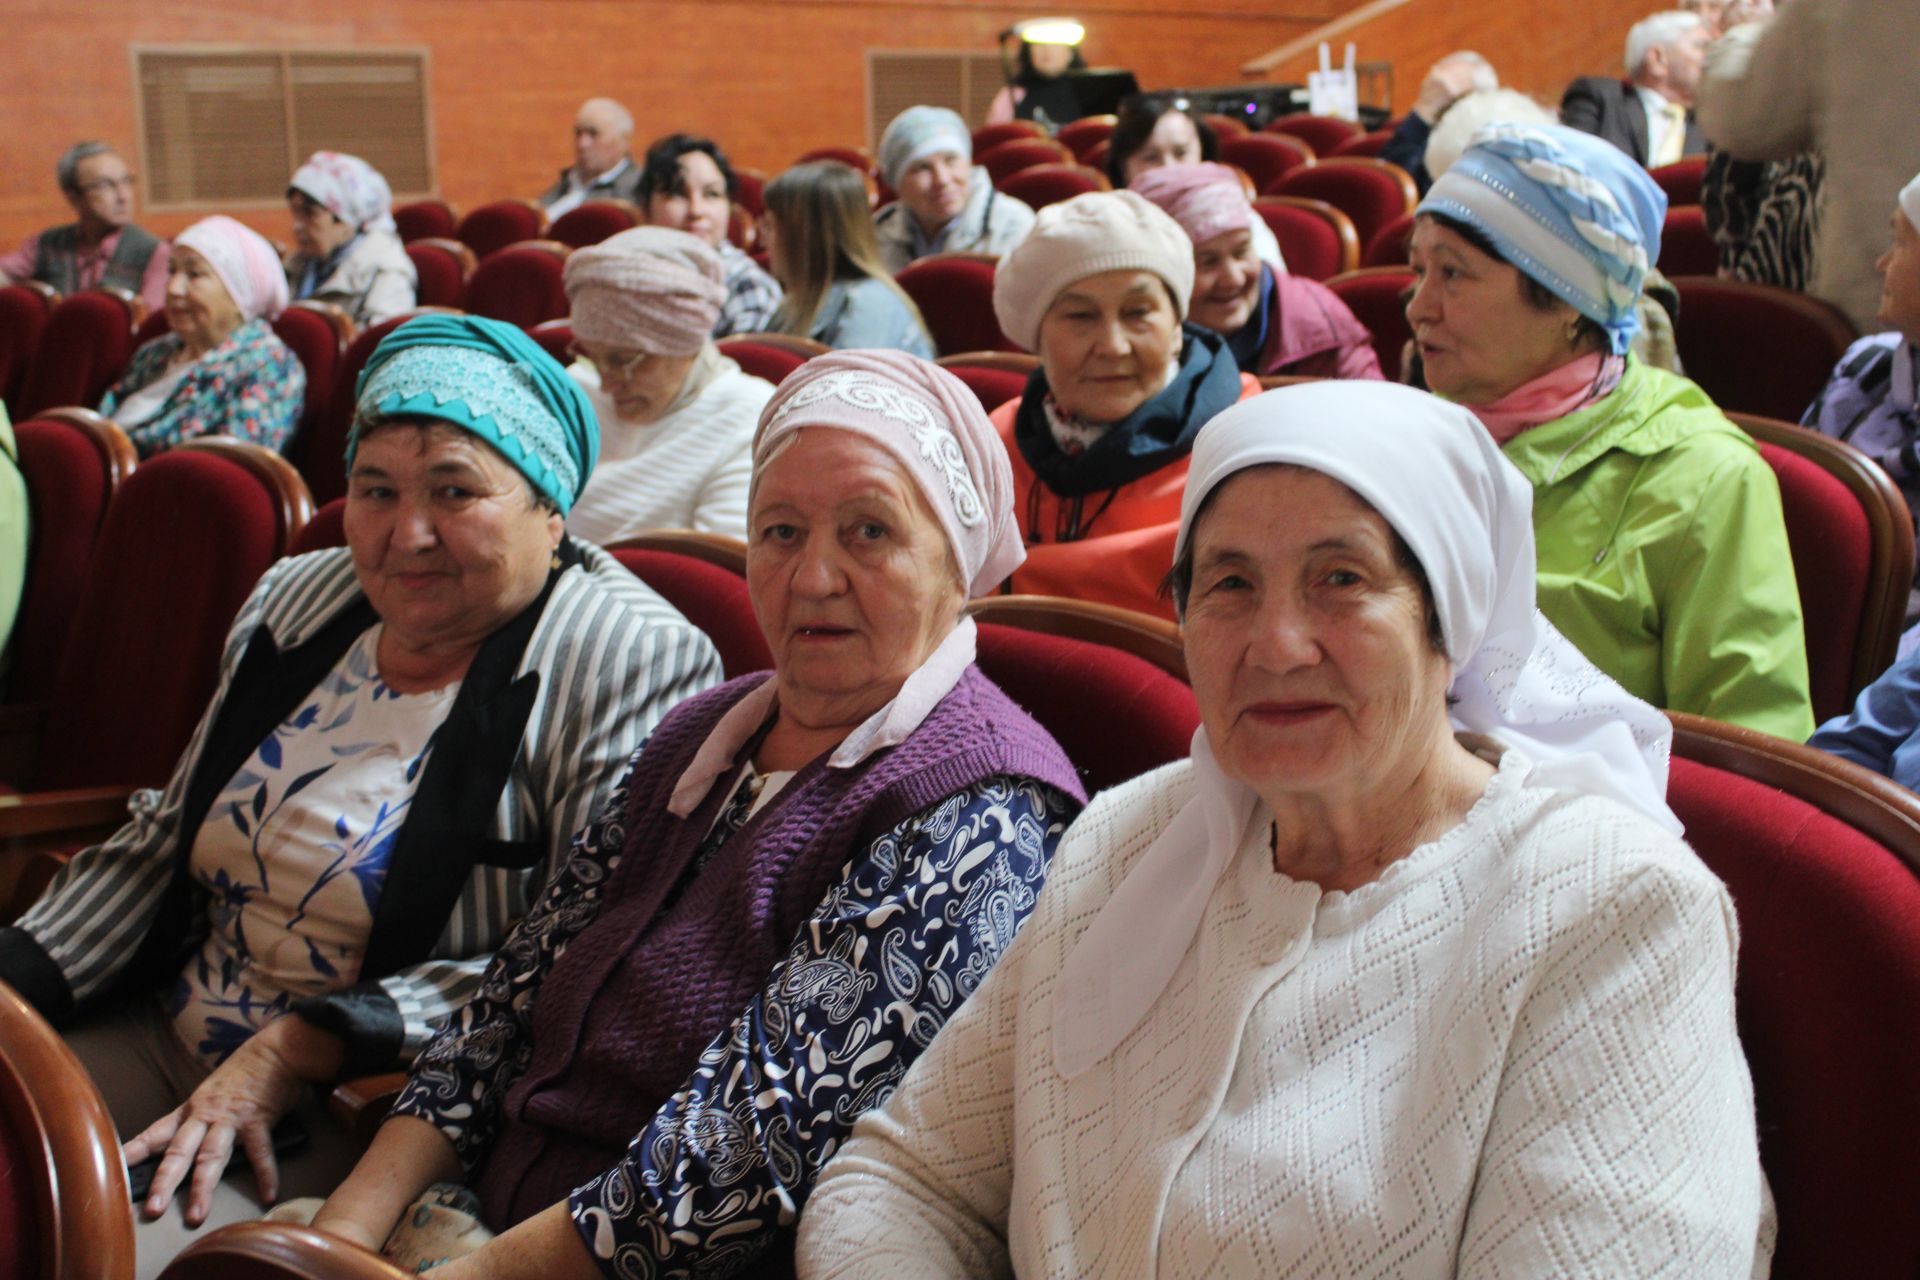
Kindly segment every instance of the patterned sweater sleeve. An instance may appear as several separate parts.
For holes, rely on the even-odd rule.
[[[617,1165],[572,1193],[569,1208],[585,1245],[607,1275],[628,1278],[726,1270],[761,1253],[780,1229],[793,1227],[821,1168],[844,1141],[855,1118],[885,1101],[933,1037],[983,980],[1033,906],[1053,850],[1078,804],[1044,784],[1001,777],[960,793],[902,823],[853,859],[752,1002],[702,1055],[686,1085],[664,1105]]]

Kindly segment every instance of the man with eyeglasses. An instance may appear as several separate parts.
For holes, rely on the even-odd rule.
[[[55,167],[62,192],[79,217],[77,222],[50,228],[28,239],[18,250],[0,256],[0,280],[42,280],[63,294],[103,285],[127,289],[139,295],[150,312],[164,306],[168,258],[163,241],[133,224],[135,177],[120,156],[103,142],[87,141],[67,149]]]

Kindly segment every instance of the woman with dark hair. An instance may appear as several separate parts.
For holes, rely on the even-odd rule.
[[[773,272],[785,290],[785,301],[770,328],[819,341],[832,347],[897,349],[931,359],[935,352],[916,306],[894,281],[880,255],[864,184],[855,170],[837,161],[803,164],[785,171],[766,186],[763,231]]]
[[[1108,142],[1107,173],[1115,189],[1129,188],[1142,173],[1165,166],[1211,163],[1219,159],[1219,143],[1212,129],[1192,113],[1185,99],[1135,96],[1123,103]],[[1253,250],[1258,259],[1278,273],[1285,274],[1284,261],[1275,236],[1263,218],[1251,213],[1249,219]]]
[[[690,232],[710,244],[719,254],[724,268],[727,296],[712,334],[715,338],[770,329],[783,298],[780,285],[747,254],[728,240],[727,231],[736,182],[724,152],[710,139],[677,132],[651,143],[643,159],[637,194],[649,225]]]
[[[1430,389],[1472,410],[1534,488],[1540,609],[1593,661],[1638,698],[1801,741],[1812,731],[1804,630],[1777,482],[1755,445],[1691,382],[1643,362],[1632,351],[1644,279],[1657,255],[1666,199],[1641,166],[1602,140],[1563,126],[1494,124],[1482,129],[1460,159],[1439,177],[1418,209],[1410,259],[1416,285],[1406,311]]]
[[[1070,71],[1084,69],[1086,65],[1077,46],[1022,40],[1017,54],[1017,71],[1011,83],[999,91],[990,106],[985,123],[1001,123],[1017,119],[1032,120],[1052,129],[1080,118],[1084,112],[1071,84],[1063,78]]]

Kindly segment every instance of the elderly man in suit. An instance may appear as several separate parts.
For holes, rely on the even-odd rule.
[[[615,198],[637,201],[640,172],[631,159],[630,148],[634,124],[631,114],[621,103],[608,98],[591,98],[581,105],[573,129],[576,164],[561,171],[557,182],[539,197],[551,221],[592,199]]]
[[[1562,99],[1561,116],[1565,125],[1602,137],[1648,167],[1657,167],[1705,150],[1705,142],[1692,115],[1693,98],[1700,81],[1712,31],[1698,13],[1675,10],[1649,16],[1630,29],[1626,46],[1627,80],[1585,76],[1572,82]]]

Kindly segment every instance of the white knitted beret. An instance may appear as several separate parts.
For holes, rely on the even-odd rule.
[[[1184,321],[1195,278],[1193,243],[1173,217],[1132,191],[1087,193],[1039,210],[1034,228],[997,265],[994,287],[994,310],[1003,333],[1029,351],[1037,350],[1040,321],[1058,295],[1078,280],[1106,272],[1134,270],[1155,273],[1167,284],[1177,316]]]

